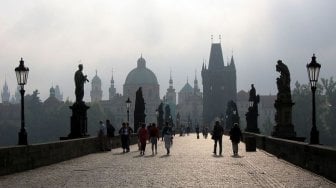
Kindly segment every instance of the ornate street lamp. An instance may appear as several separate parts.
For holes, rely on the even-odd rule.
[[[315,102],[315,98],[316,86],[318,81],[319,73],[321,66],[320,64],[316,62],[316,59],[315,54],[313,54],[312,61],[306,66],[311,87],[312,93],[312,127],[310,135],[310,144],[319,144],[319,132],[317,129],[316,125],[316,121]]]
[[[129,111],[131,103],[130,98],[129,100],[129,96],[126,102],[127,114],[127,121],[129,124]]]
[[[18,143],[20,145],[26,145],[28,144],[27,139],[27,133],[25,129],[24,112],[24,92],[25,94],[24,86],[27,82],[28,75],[29,71],[29,68],[24,66],[24,62],[22,58],[21,58],[19,66],[15,68],[15,71],[17,79],[18,85],[20,86],[21,102],[21,128],[19,133],[18,134],[19,138]]]

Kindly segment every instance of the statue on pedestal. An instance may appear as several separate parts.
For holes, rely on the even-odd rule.
[[[83,74],[83,65],[79,63],[78,68],[79,68],[75,73],[74,77],[75,85],[75,92],[76,100],[75,102],[72,106],[68,107],[72,110],[71,123],[71,127],[70,134],[66,137],[61,137],[60,140],[69,139],[86,137],[90,136],[87,133],[87,110],[89,109],[89,105],[88,107],[83,100],[84,94],[84,83],[88,81],[87,76]]]
[[[277,63],[276,68],[276,72],[280,72],[280,76],[276,80],[278,91],[276,100],[274,106],[276,109],[275,120],[276,124],[272,133],[272,136],[280,138],[283,138],[293,140],[303,141],[305,139],[303,138],[296,137],[296,133],[294,130],[294,126],[292,123],[292,107],[294,104],[292,101],[291,95],[290,82],[290,75],[288,67],[280,60]]]
[[[251,84],[251,89],[249,93],[249,105],[248,112],[244,115],[246,115],[246,119],[247,125],[245,131],[249,132],[260,133],[257,120],[259,114],[258,113],[258,103],[260,102],[260,98],[259,95],[256,95],[256,91],[254,87],[254,84]]]

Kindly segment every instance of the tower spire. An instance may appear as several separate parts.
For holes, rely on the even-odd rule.
[[[213,35],[211,35],[211,43],[213,43]]]
[[[113,67],[112,70],[112,75],[111,80],[111,84],[115,84],[114,83],[113,71]]]
[[[172,75],[172,71],[170,68],[170,75],[169,84],[169,88],[173,88],[173,84]]]
[[[221,35],[219,35],[219,43],[221,43]]]

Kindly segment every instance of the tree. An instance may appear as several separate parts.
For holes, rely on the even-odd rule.
[[[145,116],[146,118],[145,111],[145,104],[142,92],[142,88],[140,87],[136,92],[135,106],[134,113],[134,131],[137,131],[139,127],[139,123],[145,123]]]

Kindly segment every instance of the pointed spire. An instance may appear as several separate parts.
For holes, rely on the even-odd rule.
[[[111,83],[113,86],[114,82],[113,73],[113,69],[112,67],[112,72]]]
[[[97,68],[96,71],[95,70],[96,73],[96,77],[97,75]]]
[[[219,43],[221,43],[221,35],[219,35]]]
[[[213,43],[213,35],[211,35],[211,43]]]
[[[195,68],[195,74],[194,87],[194,91],[197,92],[198,88],[198,84],[197,75],[197,71]]]
[[[170,75],[169,84],[169,88],[173,88],[173,84],[172,75],[172,71],[170,68]]]
[[[195,81],[197,81],[197,69],[195,69]]]

